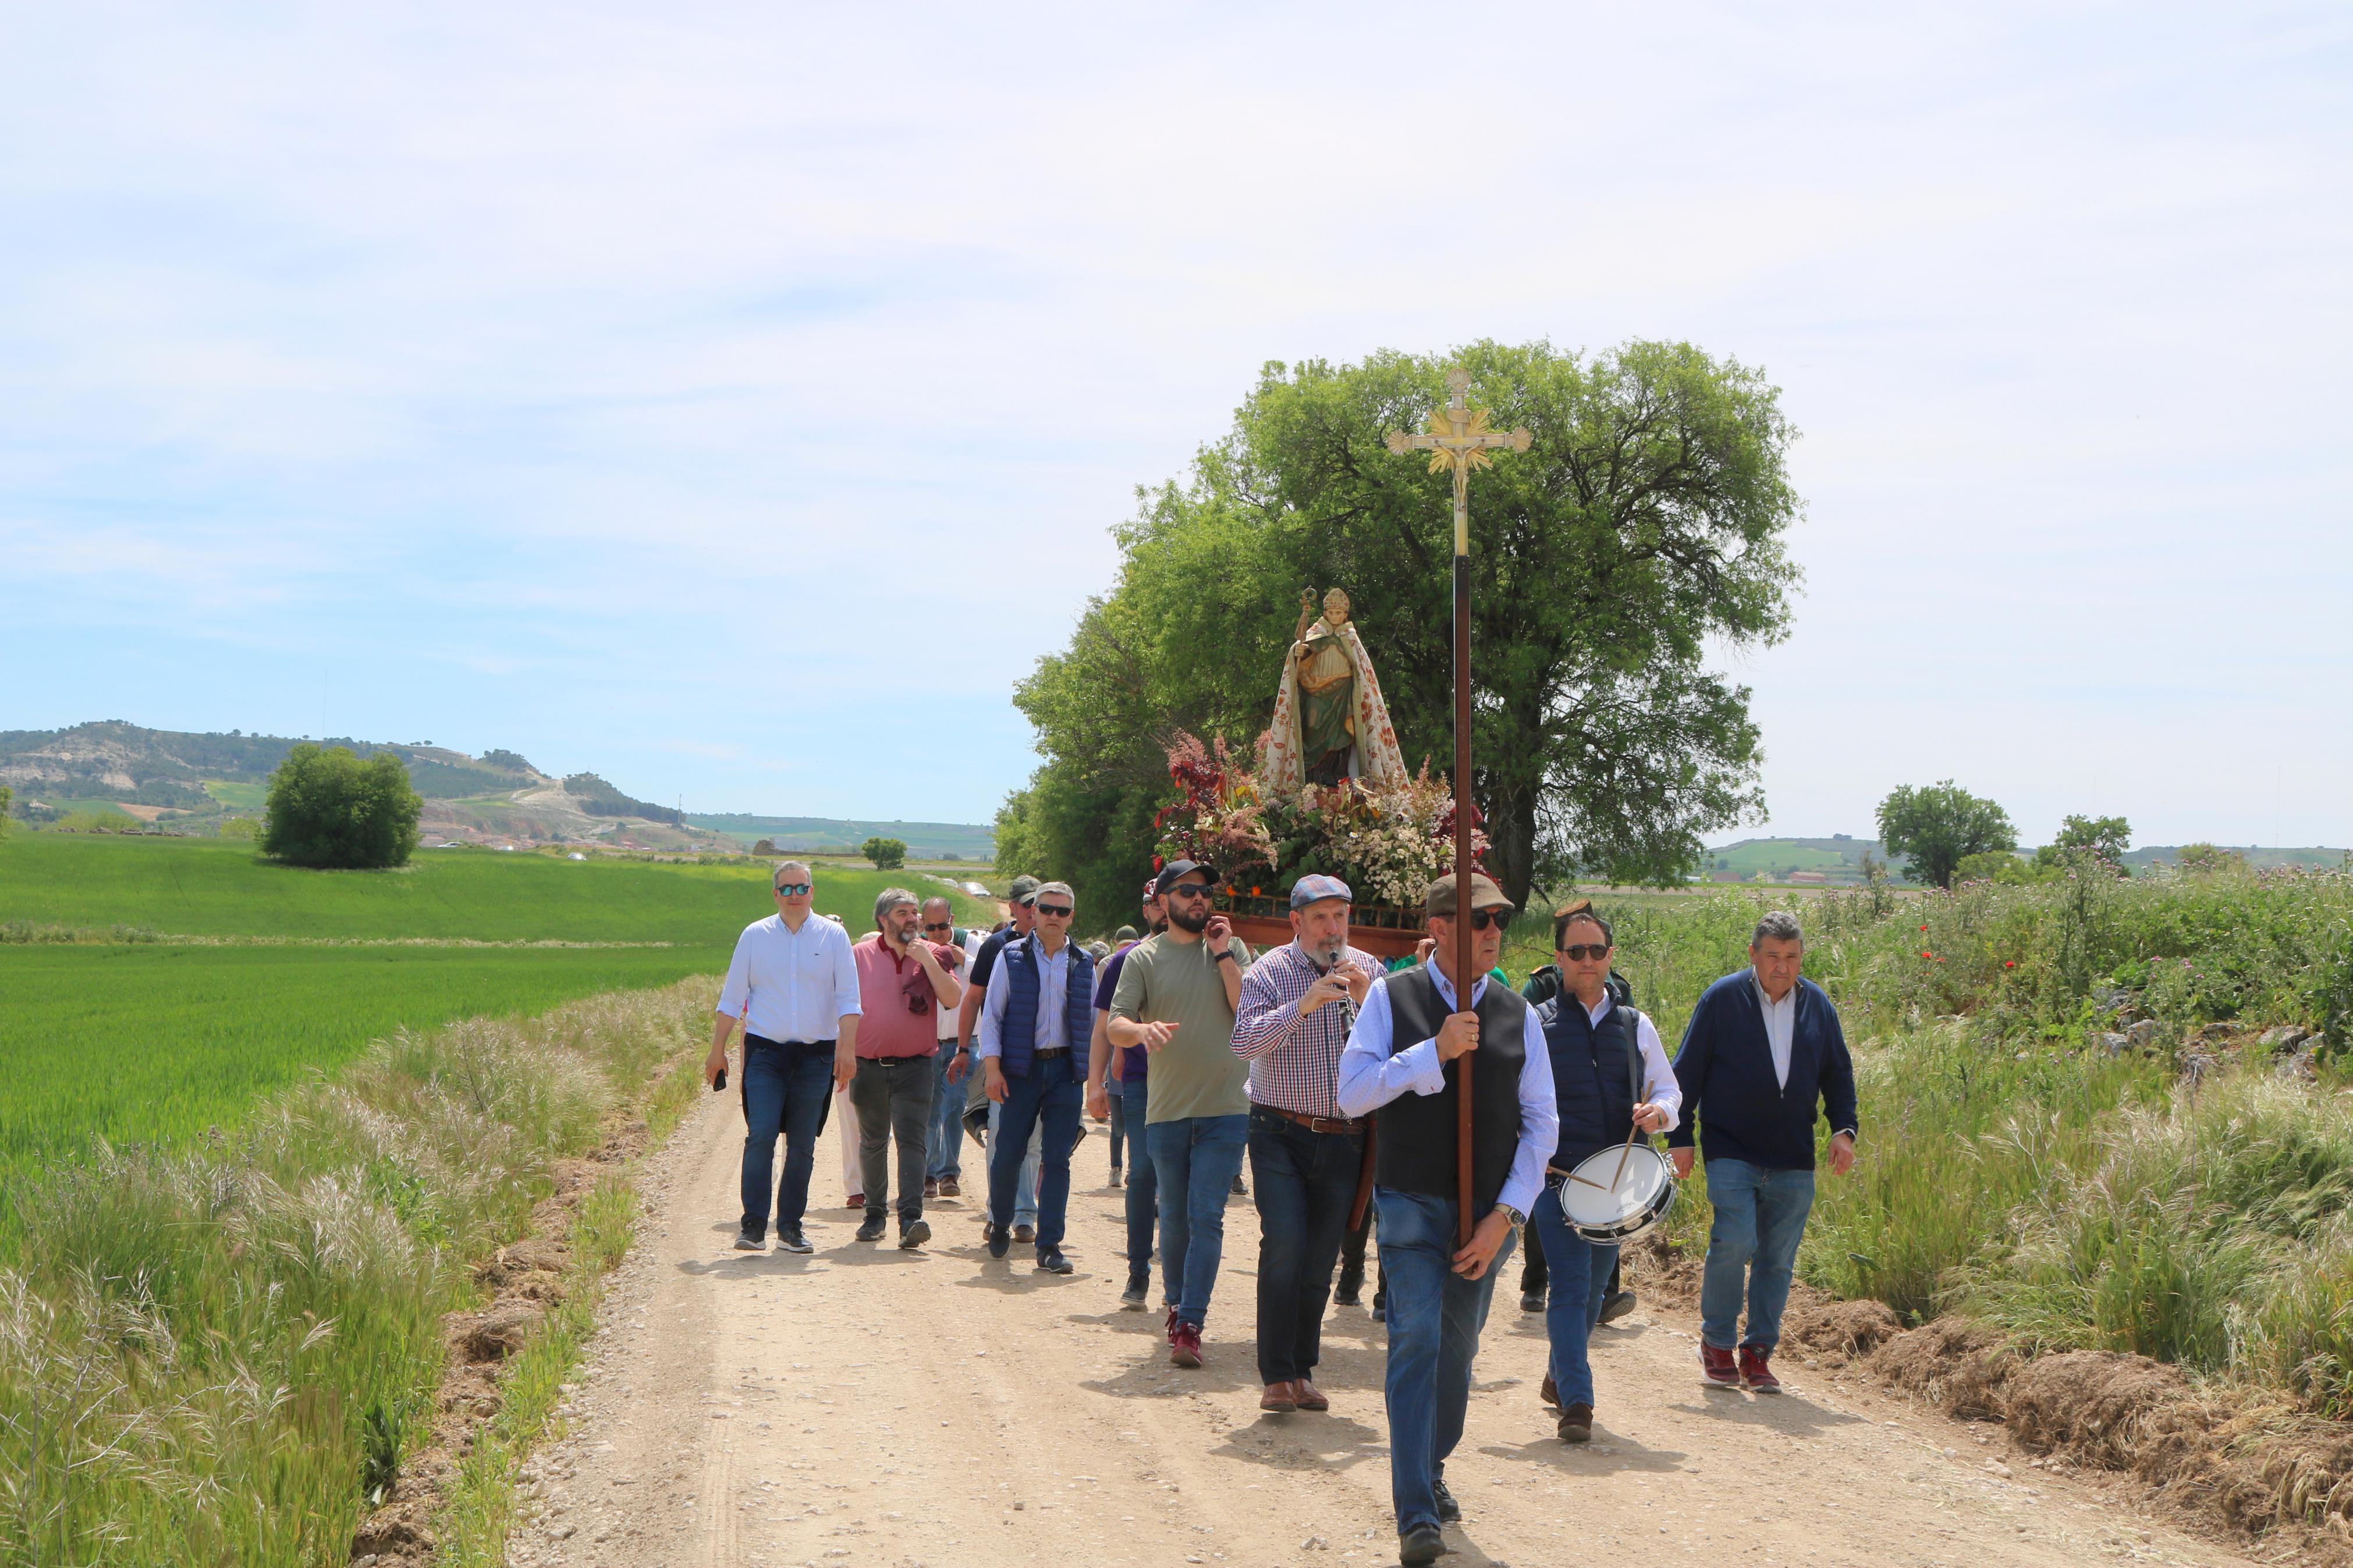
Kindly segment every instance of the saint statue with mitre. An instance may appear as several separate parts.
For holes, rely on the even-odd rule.
[[[1349,597],[1336,585],[1326,593],[1319,616],[1312,589],[1303,593],[1299,625],[1286,659],[1267,746],[1264,777],[1281,795],[1296,795],[1304,784],[1334,785],[1351,777],[1368,786],[1404,783],[1406,772],[1385,702],[1365,647],[1349,616]]]

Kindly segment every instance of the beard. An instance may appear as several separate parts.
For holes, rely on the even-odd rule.
[[[1209,905],[1205,901],[1187,910],[1171,910],[1168,918],[1172,924],[1192,934],[1198,935],[1204,931],[1210,917]]]
[[[1342,936],[1320,941],[1308,950],[1310,956],[1318,963],[1327,970],[1337,963],[1345,949],[1345,938]]]

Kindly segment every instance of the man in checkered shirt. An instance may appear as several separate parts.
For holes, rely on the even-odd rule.
[[[1250,1063],[1248,1148],[1261,1231],[1257,1292],[1257,1354],[1263,1385],[1262,1411],[1327,1410],[1330,1404],[1309,1377],[1319,1359],[1321,1325],[1364,1154],[1367,1121],[1342,1118],[1336,1098],[1337,1068],[1356,1011],[1382,971],[1375,958],[1345,946],[1353,892],[1337,878],[1311,874],[1295,883],[1290,898],[1293,942],[1261,956],[1243,978],[1232,1040],[1234,1052]]]

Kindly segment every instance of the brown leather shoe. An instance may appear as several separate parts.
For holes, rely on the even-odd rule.
[[[1549,1372],[1544,1376],[1540,1388],[1540,1399],[1543,1404],[1557,1408],[1560,1403],[1557,1388],[1554,1376]]]
[[[1703,1342],[1698,1350],[1704,1382],[1709,1385],[1737,1389],[1742,1385],[1741,1373],[1733,1351],[1720,1348]]]
[[[1771,1348],[1754,1344],[1745,1344],[1738,1349],[1738,1373],[1749,1388],[1758,1392],[1779,1393],[1782,1385],[1767,1364]]]
[[[1299,1409],[1305,1411],[1320,1413],[1330,1410],[1330,1401],[1309,1379],[1300,1378],[1293,1383]]]
[[[1567,1444],[1586,1444],[1591,1440],[1593,1413],[1591,1405],[1577,1403],[1566,1406],[1561,1412],[1556,1426],[1556,1434],[1561,1441]]]
[[[1261,1411],[1276,1413],[1291,1413],[1298,1407],[1294,1384],[1287,1380],[1279,1380],[1264,1386],[1260,1405]]]

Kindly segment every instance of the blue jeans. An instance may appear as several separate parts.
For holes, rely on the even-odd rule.
[[[1814,1197],[1814,1172],[1805,1169],[1778,1169],[1719,1156],[1704,1162],[1706,1189],[1714,1213],[1701,1291],[1703,1342],[1726,1351],[1745,1343],[1770,1350],[1778,1344],[1780,1321],[1791,1287],[1794,1262]],[[1744,1294],[1748,1312],[1746,1335],[1737,1333]]]
[[[800,1230],[806,1210],[816,1145],[833,1093],[834,1047],[830,1041],[797,1048],[746,1044],[741,1086],[747,1128],[741,1170],[742,1228],[765,1239],[770,1214],[769,1185],[775,1167],[775,1144],[781,1131],[787,1150],[782,1174],[775,1192],[775,1215],[780,1234]]]
[[[1452,1271],[1457,1204],[1451,1199],[1375,1186],[1380,1254],[1387,1277],[1388,1356],[1384,1400],[1390,1427],[1393,1506],[1400,1533],[1421,1524],[1438,1524],[1434,1487],[1463,1429],[1473,1360],[1494,1287],[1514,1245],[1508,1236],[1482,1276],[1473,1281]]]
[[[1268,1384],[1308,1377],[1320,1360],[1320,1331],[1363,1158],[1363,1134],[1314,1131],[1268,1110],[1254,1109],[1249,1120],[1248,1146],[1261,1232],[1257,1288],[1257,1353],[1261,1382]]]
[[[961,1178],[961,1147],[964,1137],[962,1115],[966,1098],[965,1082],[951,1084],[946,1076],[955,1056],[954,1041],[942,1042],[934,1060],[934,1101],[927,1149],[927,1177],[934,1182]],[[969,1056],[966,1064],[977,1066]]]
[[[1043,1146],[1036,1192],[1036,1245],[1040,1254],[1059,1247],[1064,1236],[1071,1179],[1071,1157],[1081,1129],[1084,1095],[1076,1052],[1033,1060],[1027,1077],[1008,1077],[1006,1098],[998,1104],[998,1128],[990,1159],[990,1215],[993,1224],[1006,1227],[1014,1223],[1017,1184],[1032,1146]]]
[[[1144,1136],[1148,1108],[1147,1078],[1112,1084],[1114,1108],[1122,1108],[1127,1127],[1133,1130],[1132,1143],[1135,1156],[1131,1163],[1125,1189],[1126,1255],[1130,1281],[1148,1281],[1158,1215],[1156,1169],[1148,1152]],[[1169,1304],[1173,1305],[1173,1286],[1169,1286]]]
[[[1620,1248],[1614,1244],[1595,1244],[1568,1227],[1561,1207],[1557,1188],[1548,1184],[1531,1211],[1528,1229],[1537,1237],[1549,1277],[1546,1325],[1550,1348],[1549,1367],[1562,1406],[1594,1404],[1594,1387],[1588,1352],[1589,1336],[1598,1323]]]
[[[1203,1325],[1221,1259],[1225,1208],[1244,1155],[1249,1117],[1239,1114],[1166,1121],[1148,1125],[1146,1142],[1155,1170],[1160,1214],[1160,1249],[1167,1281],[1176,1297],[1178,1319],[1198,1328]]]
[[[1038,1216],[1038,1196],[1040,1159],[1039,1144],[1034,1138],[1027,1143],[1019,1172],[1013,1213],[1014,1224],[1035,1226]],[[998,1139],[998,1130],[1003,1119],[1003,1104],[988,1101],[987,1137],[985,1147],[987,1160],[991,1170]],[[990,1178],[984,1171],[984,1188]]]

